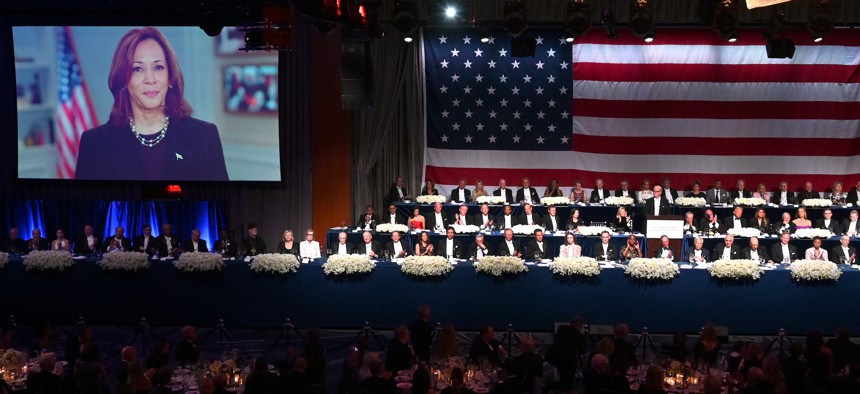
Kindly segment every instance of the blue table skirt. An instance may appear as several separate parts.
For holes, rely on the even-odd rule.
[[[91,324],[135,325],[144,316],[155,326],[193,324],[209,328],[222,318],[228,327],[280,326],[288,316],[299,326],[357,328],[367,321],[375,328],[388,328],[413,321],[415,306],[427,303],[433,307],[435,321],[454,324],[461,329],[474,329],[485,323],[500,327],[511,322],[516,330],[551,330],[555,322],[567,321],[578,314],[592,324],[629,323],[634,331],[645,325],[655,332],[696,331],[706,322],[728,326],[731,333],[775,333],[781,327],[793,334],[802,334],[814,326],[830,333],[841,324],[860,328],[860,296],[860,270],[848,270],[837,283],[797,284],[786,270],[767,271],[758,282],[714,281],[705,270],[682,270],[680,276],[669,282],[645,282],[629,279],[621,269],[606,269],[593,281],[555,277],[547,268],[532,266],[527,274],[501,278],[476,273],[469,262],[460,263],[448,276],[437,280],[408,277],[393,263],[381,263],[369,276],[326,278],[319,262],[303,265],[296,274],[277,276],[252,272],[244,261],[230,261],[221,273],[180,273],[167,262],[156,261],[146,272],[130,273],[103,272],[92,260],[82,261],[66,272],[26,272],[19,260],[13,260],[0,270],[0,287],[3,291],[0,315],[14,314],[20,323],[48,320],[67,324],[82,316]]]

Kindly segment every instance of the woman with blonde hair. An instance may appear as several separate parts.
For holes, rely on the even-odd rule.
[[[475,183],[475,189],[472,191],[471,195],[471,199],[474,203],[480,197],[489,195],[485,188],[484,189],[484,184],[482,180],[478,179]]]

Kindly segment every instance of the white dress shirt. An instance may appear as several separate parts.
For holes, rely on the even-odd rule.
[[[532,225],[534,223],[533,216],[532,214],[527,214],[526,217],[526,222],[528,222],[524,224],[528,225]]]
[[[730,259],[731,257],[731,248],[727,246],[726,246],[723,251],[722,256],[723,259]]]
[[[787,195],[787,191],[781,191],[780,194],[780,205],[788,205]]]
[[[308,258],[313,259],[320,258],[321,256],[319,243],[317,241],[313,241],[309,242],[305,241],[300,243],[300,256],[303,258]]]
[[[853,222],[849,222],[849,225],[847,229],[846,233],[856,233],[857,231],[857,223],[859,223],[855,221]]]
[[[485,256],[485,252],[484,249],[481,248],[476,246],[476,258],[479,259]]]
[[[435,225],[437,229],[441,229],[444,228],[444,220],[443,220],[441,212],[438,213],[434,212],[435,218]]]
[[[605,244],[601,243],[601,246],[603,251],[602,255],[606,258],[608,258],[608,244]]]
[[[88,249],[93,250],[95,245],[95,240],[94,236],[90,235],[88,236],[87,237],[87,241]]]
[[[368,255],[372,255],[373,253],[372,246],[372,242],[370,243],[365,243],[365,254]]]
[[[669,258],[670,252],[670,250],[668,249],[663,249],[661,253],[661,257],[664,258]]]
[[[337,252],[336,254],[339,255],[347,255],[348,253],[346,244],[340,244],[339,242]]]
[[[741,229],[742,227],[741,223],[740,218],[736,217],[733,217],[733,228],[736,229]]]
[[[403,250],[401,242],[395,242],[397,243],[393,243],[394,251],[394,256],[391,257],[394,258],[398,257]]]
[[[172,237],[165,236],[165,241],[167,248],[168,252],[170,252],[173,248],[172,241]]]
[[[529,188],[527,189],[523,189],[524,199],[525,202],[529,202],[530,203],[532,202],[531,193],[531,189]]]
[[[510,215],[505,215],[504,218],[504,227],[505,229],[513,227],[511,221],[512,223],[512,216]]]
[[[512,241],[505,240],[506,244],[506,246],[508,249],[509,254],[512,255],[515,253],[515,248]]]
[[[193,248],[193,252],[199,252],[198,241],[196,241],[192,240]]]
[[[761,257],[759,253],[758,249],[754,250],[750,249],[750,259],[754,261],[758,261],[761,260]]]
[[[847,263],[850,258],[851,257],[849,248],[845,247],[841,247],[842,252],[845,257],[845,260]]]
[[[481,225],[484,226],[486,226],[490,219],[489,220],[489,215],[486,215],[482,214],[482,221]]]
[[[404,195],[402,188],[398,187],[396,187],[396,188],[398,192],[398,196],[399,194],[400,199],[403,199]]]
[[[455,240],[446,238],[446,248],[445,253],[446,251],[446,256],[453,256],[454,252],[454,241]]]
[[[151,237],[149,236],[144,236],[143,247],[144,247],[144,251],[147,251],[148,249],[148,245]]]
[[[658,216],[660,215],[660,200],[659,200],[656,198],[654,198],[654,210],[653,215]]]
[[[781,247],[783,256],[783,260],[790,260],[790,253],[789,249],[788,244],[781,244]]]
[[[556,220],[556,216],[549,215],[551,216],[549,216],[552,226],[552,230],[558,230],[558,225]]]
[[[465,193],[465,189],[458,188],[458,201],[463,202],[467,201],[466,200]]]
[[[598,195],[599,201],[599,202],[603,203],[605,198],[604,195],[604,189],[596,189]]]
[[[392,224],[396,224],[396,214],[390,214],[389,217],[390,215],[389,223]]]
[[[671,193],[671,189],[668,188],[664,190],[664,194],[663,194],[667,199],[670,204],[673,204],[674,202],[673,197]]]
[[[695,257],[697,261],[702,257],[702,250],[700,249],[694,249],[694,257]]]

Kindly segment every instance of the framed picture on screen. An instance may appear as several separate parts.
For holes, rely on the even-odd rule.
[[[244,33],[240,31],[237,27],[229,27],[225,26],[220,34],[215,37],[215,54],[221,56],[240,55],[246,53],[240,50],[245,45],[244,37]]]
[[[276,64],[244,64],[224,67],[223,77],[224,85],[224,104],[226,113],[241,114],[261,114],[276,115],[278,111],[278,96],[278,72]]]

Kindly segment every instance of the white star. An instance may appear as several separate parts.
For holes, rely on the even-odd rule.
[[[475,78],[476,82],[482,82],[483,78],[484,77],[480,74],[476,75]]]
[[[560,65],[562,69],[567,69],[567,68],[569,64],[567,62],[563,61]]]
[[[543,67],[545,63],[544,63],[540,61],[536,64],[536,65],[538,69],[543,69]]]
[[[513,95],[518,95],[519,93],[520,88],[519,90],[519,88],[515,86],[512,90],[511,89]]]
[[[559,90],[561,95],[566,95],[567,93],[567,88],[565,87],[561,87]]]
[[[559,39],[560,46],[561,45],[567,44],[566,43],[565,38],[563,37]]]
[[[441,114],[443,119],[444,118],[448,118],[449,112],[445,110]]]
[[[521,113],[519,111],[515,111],[512,115],[513,115],[515,119],[520,119]]]
[[[476,126],[477,131],[483,131],[484,127],[485,126],[481,123],[478,123]]]
[[[494,95],[496,89],[495,88],[491,86],[491,87],[487,89],[488,93],[488,94],[493,95]]]
[[[556,77],[551,75],[548,77],[548,81],[551,83],[554,83],[556,78],[554,78]]]
[[[455,107],[459,107],[460,101],[461,100],[456,99],[452,101],[452,105]]]
[[[472,62],[468,60],[464,63],[464,67],[467,68],[471,68]]]
[[[456,122],[452,125],[452,129],[455,131],[459,131],[459,130],[461,126],[457,123]]]
[[[530,83],[530,82],[532,78],[528,75],[524,76],[523,78],[525,82],[526,83]]]
[[[497,138],[493,135],[492,134],[489,138],[489,142],[491,143],[495,143]]]
[[[442,93],[447,93],[448,87],[447,87],[444,85],[440,87],[441,94]]]
[[[468,134],[465,138],[466,143],[471,143],[473,138],[469,135]]]
[[[464,45],[469,44],[470,44],[470,42],[471,38],[467,36],[468,37],[463,37],[463,39]]]
[[[492,60],[488,63],[489,68],[495,68],[496,64],[496,62]]]
[[[489,114],[490,118],[492,119],[496,118],[497,114],[493,109]]]
[[[476,57],[482,57],[482,55],[483,51],[479,49],[478,49],[474,51]]]
[[[444,142],[448,142],[449,137],[446,135],[442,135],[441,139],[443,143]]]
[[[514,143],[519,143],[519,142],[521,138],[517,135],[516,135],[513,137]]]
[[[494,44],[495,40],[495,39],[496,38],[491,36],[489,39],[488,45],[489,44]]]
[[[503,107],[507,107],[508,101],[506,99],[503,99],[500,101],[500,105]]]
[[[507,51],[503,49],[499,51],[499,53],[500,57],[505,57],[507,53]]]
[[[476,106],[480,107],[484,106],[483,105],[484,100],[480,99],[479,99],[475,101],[476,105]]]
[[[464,88],[464,93],[466,94],[470,94],[472,89],[472,88],[468,86]]]
[[[524,130],[527,131],[532,131],[530,130],[534,127],[529,123],[528,122],[525,126],[524,124]]]
[[[440,42],[440,44],[448,43],[447,42],[447,37],[443,35],[444,36],[442,36],[438,38]]]
[[[506,83],[506,81],[508,77],[503,74],[499,77],[501,83]]]
[[[551,99],[548,103],[548,105],[550,108],[554,108],[556,103],[555,101]]]
[[[561,138],[562,144],[567,144],[567,143],[569,139],[570,138],[566,137],[567,136]]]
[[[551,125],[547,127],[550,132],[554,132],[556,130],[556,126],[552,125]]]
[[[445,60],[444,59],[441,63],[442,68],[447,68],[449,63]]]
[[[544,119],[545,114],[546,115],[542,110],[537,113],[538,119]]]
[[[536,45],[539,45],[543,44],[543,40],[545,40],[540,36],[539,36],[534,40],[536,41]]]
[[[520,64],[516,59],[515,61],[511,63],[513,68],[518,69]]]
[[[561,113],[563,119],[567,119],[569,115],[570,114],[566,111],[565,111]]]
[[[473,112],[469,110],[468,110],[464,113],[466,117],[467,118],[471,118],[473,114]]]
[[[530,108],[532,103],[531,101],[527,99],[523,103],[524,107],[529,108]]]
[[[543,144],[545,139],[541,136],[540,135],[537,139],[538,144]]]
[[[543,88],[539,87],[536,90],[536,94],[538,95],[542,95],[544,90]]]
[[[451,51],[452,57],[457,57],[459,56],[459,52],[456,48]]]
[[[459,75],[455,73],[455,74],[451,76],[452,80],[452,82],[457,82],[459,79]]]
[[[507,131],[508,127],[509,126],[505,123],[503,123],[500,125],[500,129],[503,131]]]
[[[556,51],[552,50],[554,49],[550,49],[546,52],[548,53],[548,57],[554,57],[554,55]]]

